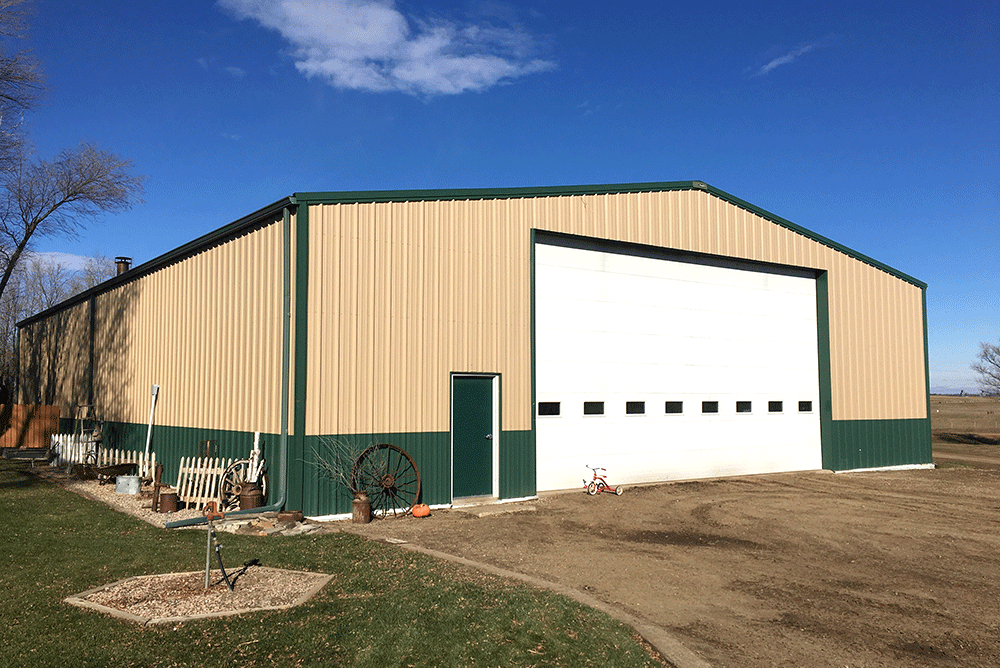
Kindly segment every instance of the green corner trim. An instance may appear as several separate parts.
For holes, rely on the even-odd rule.
[[[926,285],[922,290],[923,339],[924,347],[925,378],[926,404],[926,417],[929,419],[931,415],[930,383],[929,358],[928,316],[927,313],[927,290]]]
[[[297,207],[294,238],[295,260],[293,269],[295,290],[293,318],[294,326],[294,377],[291,401],[292,407],[292,433],[288,439],[288,486],[286,508],[300,508],[303,504],[303,485],[307,475],[305,468],[306,439],[305,441],[308,359],[309,253],[309,217],[308,206]]]
[[[536,409],[537,402],[536,387],[537,383],[536,370],[536,231],[533,227],[530,232],[530,263],[529,274],[530,294],[529,317],[530,371],[530,445],[532,453],[532,471],[537,467],[537,452]],[[533,476],[533,489],[537,484],[537,476]]]
[[[828,272],[821,272],[816,279],[817,331],[818,361],[819,402],[822,461],[824,469],[830,469],[835,459],[832,425],[832,395],[830,333],[830,312],[829,305]]]

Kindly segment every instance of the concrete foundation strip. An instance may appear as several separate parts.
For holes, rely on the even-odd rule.
[[[419,546],[397,539],[387,538],[385,541],[411,551],[422,553],[436,558],[472,567],[499,576],[519,580],[535,587],[547,589],[563,595],[587,606],[597,609],[630,626],[671,664],[677,668],[712,668],[710,664],[688,649],[662,628],[644,621],[617,608],[575,589],[545,580]]]

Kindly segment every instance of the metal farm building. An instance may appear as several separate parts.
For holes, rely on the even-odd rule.
[[[549,188],[294,194],[20,323],[20,403],[58,404],[65,421],[77,405],[90,404],[106,419],[105,439],[118,448],[144,448],[152,383],[160,386],[152,445],[171,480],[180,457],[197,454],[200,441],[216,440],[219,456],[245,457],[255,431],[263,432],[272,488],[269,501],[316,516],[350,512],[350,496],[317,473],[313,452],[325,435],[347,442],[396,444],[412,455],[422,475],[424,503],[445,505],[464,497],[518,498],[579,486],[587,464],[606,467],[615,484],[813,469],[841,470],[931,463],[925,284],[701,182]]]

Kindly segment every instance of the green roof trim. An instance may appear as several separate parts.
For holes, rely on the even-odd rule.
[[[268,220],[279,221],[278,217],[286,207],[295,206],[294,198],[284,198],[237,220],[223,227],[208,233],[164,254],[132,268],[124,274],[113,277],[48,309],[16,323],[19,328],[42,319],[54,313],[71,307],[87,300],[93,296],[110,290],[206,250],[222,242],[240,235]]]
[[[18,323],[21,327],[84,301],[94,295],[114,288],[195,254],[242,233],[279,214],[286,207],[293,207],[299,204],[344,204],[438,201],[477,200],[617,194],[694,190],[704,191],[720,199],[883,271],[925,290],[927,285],[917,279],[880,262],[740,199],[701,181],[677,181],[601,185],[527,187],[488,189],[445,189],[382,191],[302,192],[282,199],[136,267],[127,272]]]
[[[428,190],[317,192],[295,193],[294,197],[301,202],[322,204],[351,203],[411,202],[420,201],[475,200],[568,196],[573,195],[616,194],[678,190],[687,190],[708,187],[700,182],[684,181],[682,182],[660,182],[602,185],[526,187],[491,189],[444,189]]]

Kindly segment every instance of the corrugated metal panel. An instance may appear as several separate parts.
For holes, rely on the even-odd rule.
[[[500,468],[500,498],[507,499],[528,497],[536,494],[536,460],[534,442],[531,431],[503,431],[501,437]]]
[[[858,420],[836,421],[832,422],[834,447],[830,448],[824,457],[824,468],[834,470],[846,470],[906,465],[917,463],[933,463],[929,419],[908,420]]]
[[[77,406],[90,403],[90,302],[84,302],[58,312],[45,319],[34,322],[21,329],[20,336],[20,385],[19,389],[20,403],[58,405],[63,416],[72,417]]]
[[[307,434],[448,430],[448,375],[451,371],[501,373],[505,377],[502,420],[504,430],[530,430],[529,308],[530,232],[531,228],[830,271],[831,381],[834,419],[925,418],[926,398],[920,288],[704,191],[672,191],[510,199],[311,205],[309,351],[310,367]]]
[[[143,424],[148,418],[151,385],[160,384],[155,423],[177,427],[201,427],[240,432],[279,432],[282,276],[281,225],[269,224],[107,292],[25,327],[22,334],[28,365],[22,378],[48,384],[39,394],[53,394],[64,408],[86,402],[90,355],[90,302],[94,302],[93,402],[98,413],[111,421]],[[31,351],[39,334],[48,341],[33,358]]]

